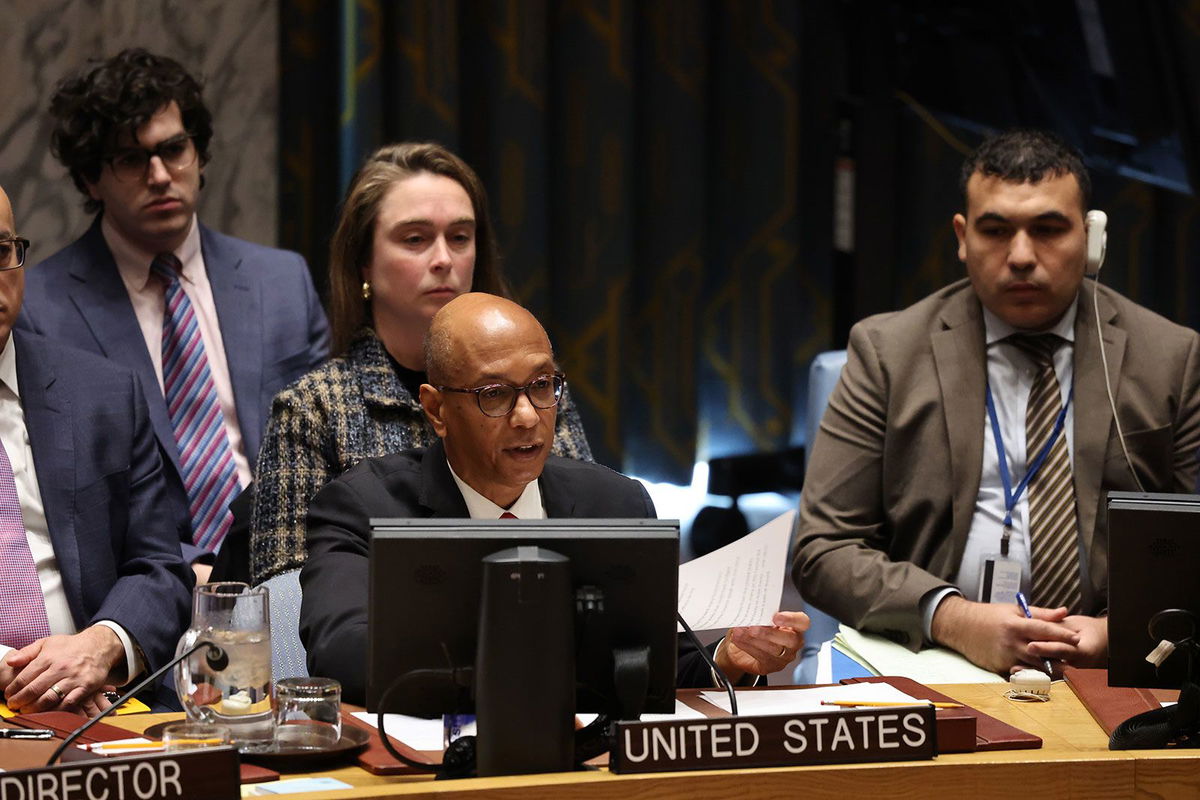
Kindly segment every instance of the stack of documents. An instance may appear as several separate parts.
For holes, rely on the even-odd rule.
[[[898,705],[927,705],[928,701],[917,699],[888,684],[880,683],[866,683],[840,686],[825,686],[807,689],[775,689],[771,691],[736,691],[740,716],[764,716],[790,714],[830,712],[837,709],[829,707],[835,704],[861,703],[865,705],[879,704]],[[731,710],[727,693],[720,691],[705,691],[701,693],[703,699],[727,712]]]
[[[1006,682],[1003,677],[975,665],[956,652],[940,647],[928,647],[916,653],[881,636],[858,631],[842,624],[833,641],[833,647],[877,676],[897,676],[906,677],[924,684],[967,683],[997,683]]]

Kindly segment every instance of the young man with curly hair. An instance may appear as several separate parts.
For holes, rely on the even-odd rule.
[[[196,210],[213,131],[211,114],[203,101],[200,84],[176,60],[130,48],[61,82],[49,107],[55,122],[51,147],[96,216],[87,233],[29,271],[21,325],[56,340],[96,352],[135,370],[149,399],[154,430],[178,489],[186,492],[191,515],[190,530],[180,532],[185,555],[194,562],[219,548],[230,524],[229,503],[249,483],[270,402],[277,391],[321,362],[328,355],[328,326],[302,256],[237,240],[200,224]]]

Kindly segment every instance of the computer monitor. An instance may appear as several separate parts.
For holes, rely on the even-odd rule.
[[[528,769],[510,767],[524,758],[525,742],[534,741],[539,718],[549,726],[566,725],[548,737],[555,742],[570,736],[575,711],[627,715],[674,711],[679,528],[677,520],[538,520],[372,519],[369,589],[367,697],[368,709],[430,717],[445,713],[478,713],[480,774],[501,774],[486,766],[489,748],[515,748],[498,757],[504,772],[545,771],[547,762],[534,756]],[[550,769],[562,769],[561,753],[549,761]],[[497,738],[500,723],[518,726]]]
[[[1200,620],[1200,495],[1108,492],[1109,583],[1109,685],[1114,686],[1180,689],[1186,669],[1187,654],[1179,650],[1157,669],[1144,658],[1160,641],[1149,634],[1148,623],[1159,611],[1176,608],[1189,611]],[[1181,637],[1188,632],[1175,624],[1160,631],[1160,637]]]

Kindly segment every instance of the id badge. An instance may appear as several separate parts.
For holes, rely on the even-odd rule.
[[[984,555],[982,564],[981,589],[981,601],[995,603],[1012,604],[1016,603],[1016,597],[1021,588],[1022,566],[1019,561],[997,554]]]

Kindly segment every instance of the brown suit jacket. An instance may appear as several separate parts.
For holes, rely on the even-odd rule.
[[[923,640],[919,603],[927,592],[953,584],[965,546],[980,484],[985,417],[986,355],[982,309],[968,281],[964,278],[902,311],[870,317],[852,328],[847,362],[811,448],[792,575],[805,599],[853,627],[876,631],[915,650]],[[1106,607],[1108,566],[1103,504],[1107,490],[1136,490],[1121,450],[1105,388],[1092,301],[1098,292],[1101,326],[1117,409],[1131,457],[1148,492],[1195,492],[1200,434],[1200,336],[1087,279],[1080,294],[1074,353],[1074,479],[1080,532],[1089,563],[1082,598],[1085,613],[1098,613]]]

